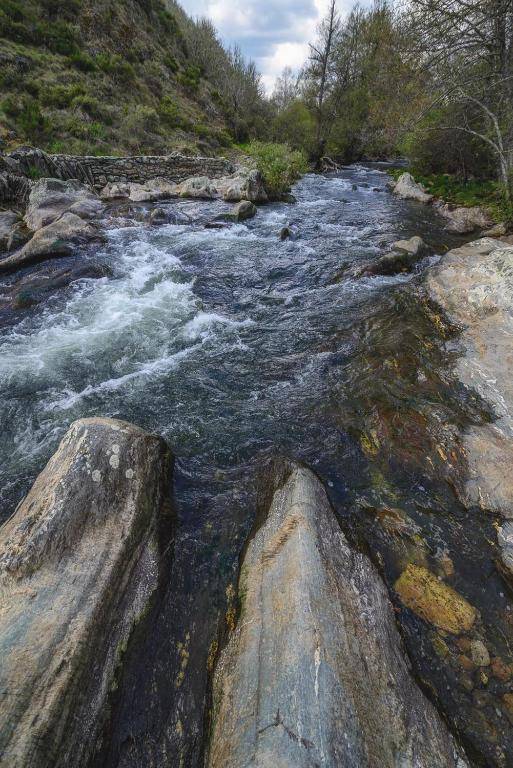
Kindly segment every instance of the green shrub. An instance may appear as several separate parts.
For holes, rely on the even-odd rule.
[[[291,184],[298,180],[308,169],[307,158],[302,150],[293,150],[286,144],[279,144],[267,142],[253,141],[242,148],[255,159],[258,170],[262,173],[269,196],[273,198],[278,198],[289,189]]]
[[[160,100],[157,111],[159,116],[164,123],[170,127],[177,127],[180,123],[180,110],[178,105],[171,96],[167,95]]]
[[[129,132],[133,132],[139,136],[144,135],[144,133],[158,130],[159,126],[159,116],[156,110],[145,105],[137,104],[134,108],[129,110],[126,120],[125,125]]]
[[[51,52],[66,56],[70,56],[78,51],[77,40],[77,29],[71,24],[65,21],[58,20],[54,22],[41,25],[40,32],[43,44],[47,46]]]
[[[162,8],[157,11],[157,16],[160,24],[163,28],[166,33],[172,35],[177,36],[181,36],[181,31],[178,23],[176,19],[173,14],[166,9]]]
[[[201,74],[200,68],[194,65],[187,65],[184,71],[179,74],[177,78],[178,82],[185,88],[193,92],[198,90]]]
[[[93,118],[102,118],[105,116],[105,112],[102,103],[96,98],[87,94],[81,93],[72,98],[71,107],[80,109]]]
[[[2,103],[2,109],[7,116],[13,119],[17,130],[26,139],[35,141],[43,138],[49,131],[49,122],[43,115],[41,111],[41,107],[38,100],[27,94],[20,97],[8,96]]]
[[[96,56],[96,64],[100,70],[120,81],[125,82],[129,82],[135,78],[135,72],[132,65],[117,54],[113,54],[101,53]]]
[[[44,92],[44,101],[48,106],[60,109],[64,109],[70,106],[74,99],[84,94],[85,92],[84,86],[80,84],[75,84],[71,86],[65,86],[57,84],[48,86]]]
[[[75,51],[69,58],[71,64],[77,69],[82,72],[91,72],[96,70],[96,63],[94,59],[89,54],[79,51]]]
[[[170,54],[166,54],[163,59],[163,62],[168,69],[174,73],[178,71],[179,66],[178,62],[176,58]]]

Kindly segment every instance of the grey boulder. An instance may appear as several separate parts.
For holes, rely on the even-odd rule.
[[[159,535],[165,490],[169,479],[170,459],[165,442],[132,425],[111,419],[94,418],[75,421],[24,501],[0,531],[0,581],[2,608],[0,615],[1,687],[3,694],[0,701],[0,751],[3,765],[13,768],[77,768],[88,764],[96,745],[109,692],[115,687],[124,651],[133,629],[147,610],[159,578]]]
[[[247,546],[240,572],[238,588],[240,611],[238,621],[218,659],[213,684],[211,738],[207,761],[208,768],[311,768],[316,765],[325,768],[455,768],[467,765],[458,755],[446,725],[414,681],[404,654],[385,586],[368,558],[350,547],[337,522],[321,483],[309,470],[286,462],[278,468],[267,487],[269,504]]]
[[[412,175],[408,172],[404,172],[398,179],[393,188],[393,192],[400,197],[404,199],[409,199],[424,203],[429,203],[433,200],[433,196],[427,193],[422,185],[416,182]]]
[[[26,224],[31,230],[36,231],[55,221],[66,212],[70,212],[84,219],[90,219],[98,215],[103,209],[103,205],[96,195],[88,188],[76,180],[65,181],[58,179],[49,178],[39,180],[32,185],[24,218]]]
[[[72,253],[74,244],[101,237],[98,230],[92,225],[74,214],[70,212],[64,214],[57,220],[37,231],[27,243],[18,251],[0,261],[0,272],[11,272],[47,258],[54,258],[68,255]]]

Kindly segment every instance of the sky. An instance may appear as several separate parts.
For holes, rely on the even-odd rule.
[[[246,57],[253,59],[262,75],[264,85],[268,93],[272,92],[275,79],[279,76],[286,65],[298,70],[308,55],[308,42],[314,40],[317,25],[327,9],[329,0],[180,0],[181,4],[190,16],[207,16],[212,20],[218,30],[223,41],[229,45],[238,43]],[[339,0],[339,11],[343,14],[352,4],[351,0]]]

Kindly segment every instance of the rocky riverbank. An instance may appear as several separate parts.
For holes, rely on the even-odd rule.
[[[508,229],[505,223],[495,224],[493,219],[487,210],[480,206],[465,207],[449,204],[427,193],[424,187],[414,179],[410,173],[404,172],[391,187],[394,193],[403,199],[415,201],[426,204],[431,204],[441,216],[447,220],[446,231],[456,234],[466,235],[481,231],[490,236],[506,236]]]

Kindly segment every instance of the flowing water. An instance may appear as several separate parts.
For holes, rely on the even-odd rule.
[[[355,278],[357,267],[376,259],[392,241],[418,233],[439,252],[456,242],[442,231],[443,223],[428,207],[396,199],[385,190],[387,176],[381,169],[355,166],[332,176],[307,176],[294,188],[298,203],[261,206],[255,219],[220,230],[205,229],[204,224],[228,207],[223,202],[183,201],[164,204],[175,222],[161,227],[111,225],[106,246],[80,256],[110,266],[113,277],[79,281],[36,308],[4,318],[0,334],[0,369],[2,436],[0,447],[0,504],[4,519],[14,509],[72,421],[82,416],[101,415],[126,419],[165,436],[177,458],[174,487],[178,524],[169,581],[126,657],[126,670],[112,702],[112,712],[98,756],[97,766],[197,766],[201,756],[208,671],[218,628],[232,605],[238,555],[255,515],[255,485],[260,466],[271,457],[282,453],[302,459],[323,478],[346,532],[374,558],[390,587],[408,561],[423,565],[448,578],[480,610],[479,631],[498,657],[510,659],[512,616],[507,590],[494,566],[493,521],[460,506],[453,491],[458,429],[492,417],[476,396],[451,380],[451,357],[458,354],[457,336],[422,298],[422,266],[411,276]],[[454,661],[461,650],[411,613],[398,608],[398,616],[415,671],[459,733],[479,765],[513,765],[513,747],[507,717],[497,703],[507,688],[463,669]],[[298,237],[282,242],[277,235],[284,224],[291,224]]]

